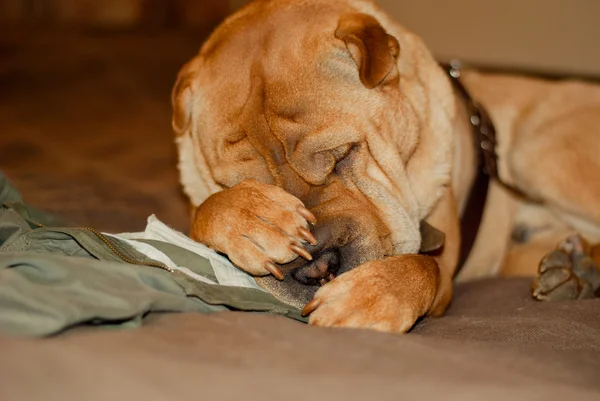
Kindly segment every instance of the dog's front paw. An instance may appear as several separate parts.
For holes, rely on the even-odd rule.
[[[428,312],[435,298],[438,284],[439,269],[435,261],[429,257],[418,255],[401,255],[366,263],[337,277],[319,289],[311,302],[307,304],[303,311],[304,316],[310,314],[309,323],[316,326],[333,327],[365,328],[387,332],[406,332],[413,326],[417,319]]]
[[[284,275],[275,264],[288,263],[301,256],[308,260],[313,258],[302,246],[306,242],[316,245],[316,240],[308,228],[308,223],[316,224],[316,219],[300,200],[278,187],[251,181],[245,181],[233,187],[214,194],[197,208],[190,235],[193,239],[227,255],[234,264],[253,275],[261,276],[271,274],[282,281]]]
[[[538,270],[538,277],[533,281],[532,294],[537,300],[548,301],[554,301],[589,298],[593,298],[595,293],[600,287],[600,271],[590,256],[590,246],[578,235],[572,235],[560,243],[556,249],[544,257],[540,263]]]

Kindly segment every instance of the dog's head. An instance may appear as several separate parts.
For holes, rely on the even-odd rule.
[[[313,284],[334,269],[348,270],[363,262],[393,254],[416,253],[421,245],[420,221],[428,216],[450,179],[453,149],[451,133],[454,115],[454,100],[449,83],[419,38],[394,22],[369,0],[257,0],[227,19],[206,42],[198,55],[183,68],[173,91],[173,124],[179,146],[182,183],[193,204],[198,205],[213,193],[249,179],[279,186],[301,199],[319,218],[316,235],[320,242],[320,264],[289,267],[292,273],[282,284],[268,279],[261,280],[270,290],[289,302],[309,296],[298,285]]]

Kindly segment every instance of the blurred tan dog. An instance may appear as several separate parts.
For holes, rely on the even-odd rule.
[[[258,277],[259,283],[282,300],[301,307],[313,298],[305,310],[314,325],[370,328],[385,331],[407,332],[421,315],[442,315],[450,301],[460,246],[459,221],[476,174],[477,153],[465,105],[420,39],[390,18],[370,0],[256,0],[226,20],[205,43],[199,54],[181,70],[173,92],[173,123],[179,149],[181,180],[195,210],[191,236],[228,256],[236,265]],[[499,175],[536,202],[519,200],[495,182],[491,186],[481,227],[474,248],[458,279],[469,279],[502,273],[534,275],[540,259],[573,230],[593,240],[600,239],[600,87],[578,82],[557,83],[512,76],[490,75],[468,72],[461,78],[473,96],[489,110],[498,130]],[[561,246],[566,259],[550,257],[535,291],[539,298],[572,290],[575,298],[594,286],[572,270],[575,256],[589,264],[591,247],[572,239]],[[417,255],[422,245],[421,225],[424,220],[446,234],[445,246],[432,257]]]

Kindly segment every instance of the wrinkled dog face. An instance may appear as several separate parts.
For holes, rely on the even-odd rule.
[[[393,23],[368,1],[332,0],[309,1],[273,0],[255,2],[229,19],[213,33],[198,55],[182,69],[173,92],[173,125],[178,137],[182,183],[195,206],[211,194],[249,178],[279,186],[301,199],[320,221],[314,231],[320,245],[310,251],[316,257],[310,265],[289,265],[286,280],[280,283],[268,278],[260,279],[264,286],[286,301],[296,304],[309,298],[315,290],[308,288],[367,261],[393,254],[417,252],[420,244],[419,223],[433,207],[443,186],[448,184],[452,152],[449,132],[453,114],[453,102],[444,103],[443,99],[452,99],[448,84],[418,38]]]

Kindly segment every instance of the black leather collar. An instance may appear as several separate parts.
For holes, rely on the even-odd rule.
[[[471,252],[481,224],[490,183],[490,179],[494,180],[506,189],[521,198],[529,199],[529,197],[519,189],[507,183],[499,176],[498,165],[496,130],[490,116],[482,105],[474,100],[461,81],[461,65],[459,61],[453,61],[448,64],[441,64],[446,70],[455,89],[465,103],[473,131],[477,157],[477,174],[466,203],[463,215],[461,219],[461,247],[458,268],[462,267]]]

